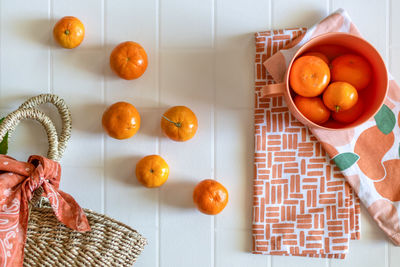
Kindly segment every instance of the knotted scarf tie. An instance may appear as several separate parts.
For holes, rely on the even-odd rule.
[[[44,191],[44,195],[48,198],[52,208],[58,220],[70,228],[82,232],[89,231],[90,227],[87,219],[82,209],[74,199],[70,195],[59,190],[59,186],[61,174],[61,168],[59,163],[41,156],[34,155],[29,157],[28,162],[20,162],[8,156],[0,155],[0,266],[22,266],[27,232],[29,212],[29,202],[32,198],[35,190],[42,186]]]

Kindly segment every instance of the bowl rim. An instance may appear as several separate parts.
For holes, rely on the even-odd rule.
[[[388,93],[389,79],[388,71],[385,63],[382,57],[377,49],[373,45],[363,38],[357,35],[349,33],[341,32],[328,32],[330,33],[325,33],[312,38],[303,44],[296,52],[293,56],[288,66],[285,76],[286,89],[285,97],[287,102],[291,102],[292,107],[298,112],[307,123],[310,128],[315,128],[324,130],[335,131],[339,131],[352,129],[361,125],[368,121],[378,113],[384,103],[382,100],[382,103],[372,115],[364,120],[356,124],[351,126],[347,126],[340,128],[332,128],[323,126],[315,123],[311,121],[303,115],[303,113],[299,110],[295,104],[290,91],[289,73],[292,67],[293,63],[298,57],[302,53],[310,46],[321,39],[325,39],[326,37],[337,36],[344,36],[353,38],[360,42],[362,42],[371,48],[377,55],[378,64],[383,66],[385,70],[384,75],[385,83],[386,85],[384,97],[383,99],[385,100]]]

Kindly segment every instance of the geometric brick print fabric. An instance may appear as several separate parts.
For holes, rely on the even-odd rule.
[[[253,246],[253,253],[258,254],[285,255],[336,258],[343,259],[348,251],[349,239],[360,239],[360,211],[359,200],[337,167],[332,163],[320,144],[310,131],[293,117],[289,112],[283,97],[266,98],[261,96],[261,89],[265,84],[273,83],[273,79],[267,72],[263,65],[266,59],[290,43],[297,37],[306,31],[305,27],[275,31],[268,31],[256,33],[255,84],[255,140],[253,202],[253,224],[252,228]]]

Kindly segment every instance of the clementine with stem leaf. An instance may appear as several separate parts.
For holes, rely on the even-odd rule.
[[[196,115],[188,107],[182,106],[174,106],[166,111],[162,116],[161,121],[161,127],[164,134],[171,139],[175,141],[186,141],[194,137],[198,127],[198,123]]]

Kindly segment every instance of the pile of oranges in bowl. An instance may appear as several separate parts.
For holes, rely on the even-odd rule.
[[[370,85],[372,78],[372,68],[368,61],[363,57],[354,53],[346,53],[335,57],[331,62],[326,55],[320,52],[308,52],[303,54],[294,61],[289,76],[289,81],[291,89],[295,92],[294,102],[298,110],[309,120],[321,126],[332,118],[335,122],[343,124],[348,124],[357,120],[363,113],[365,104],[359,94]]]

